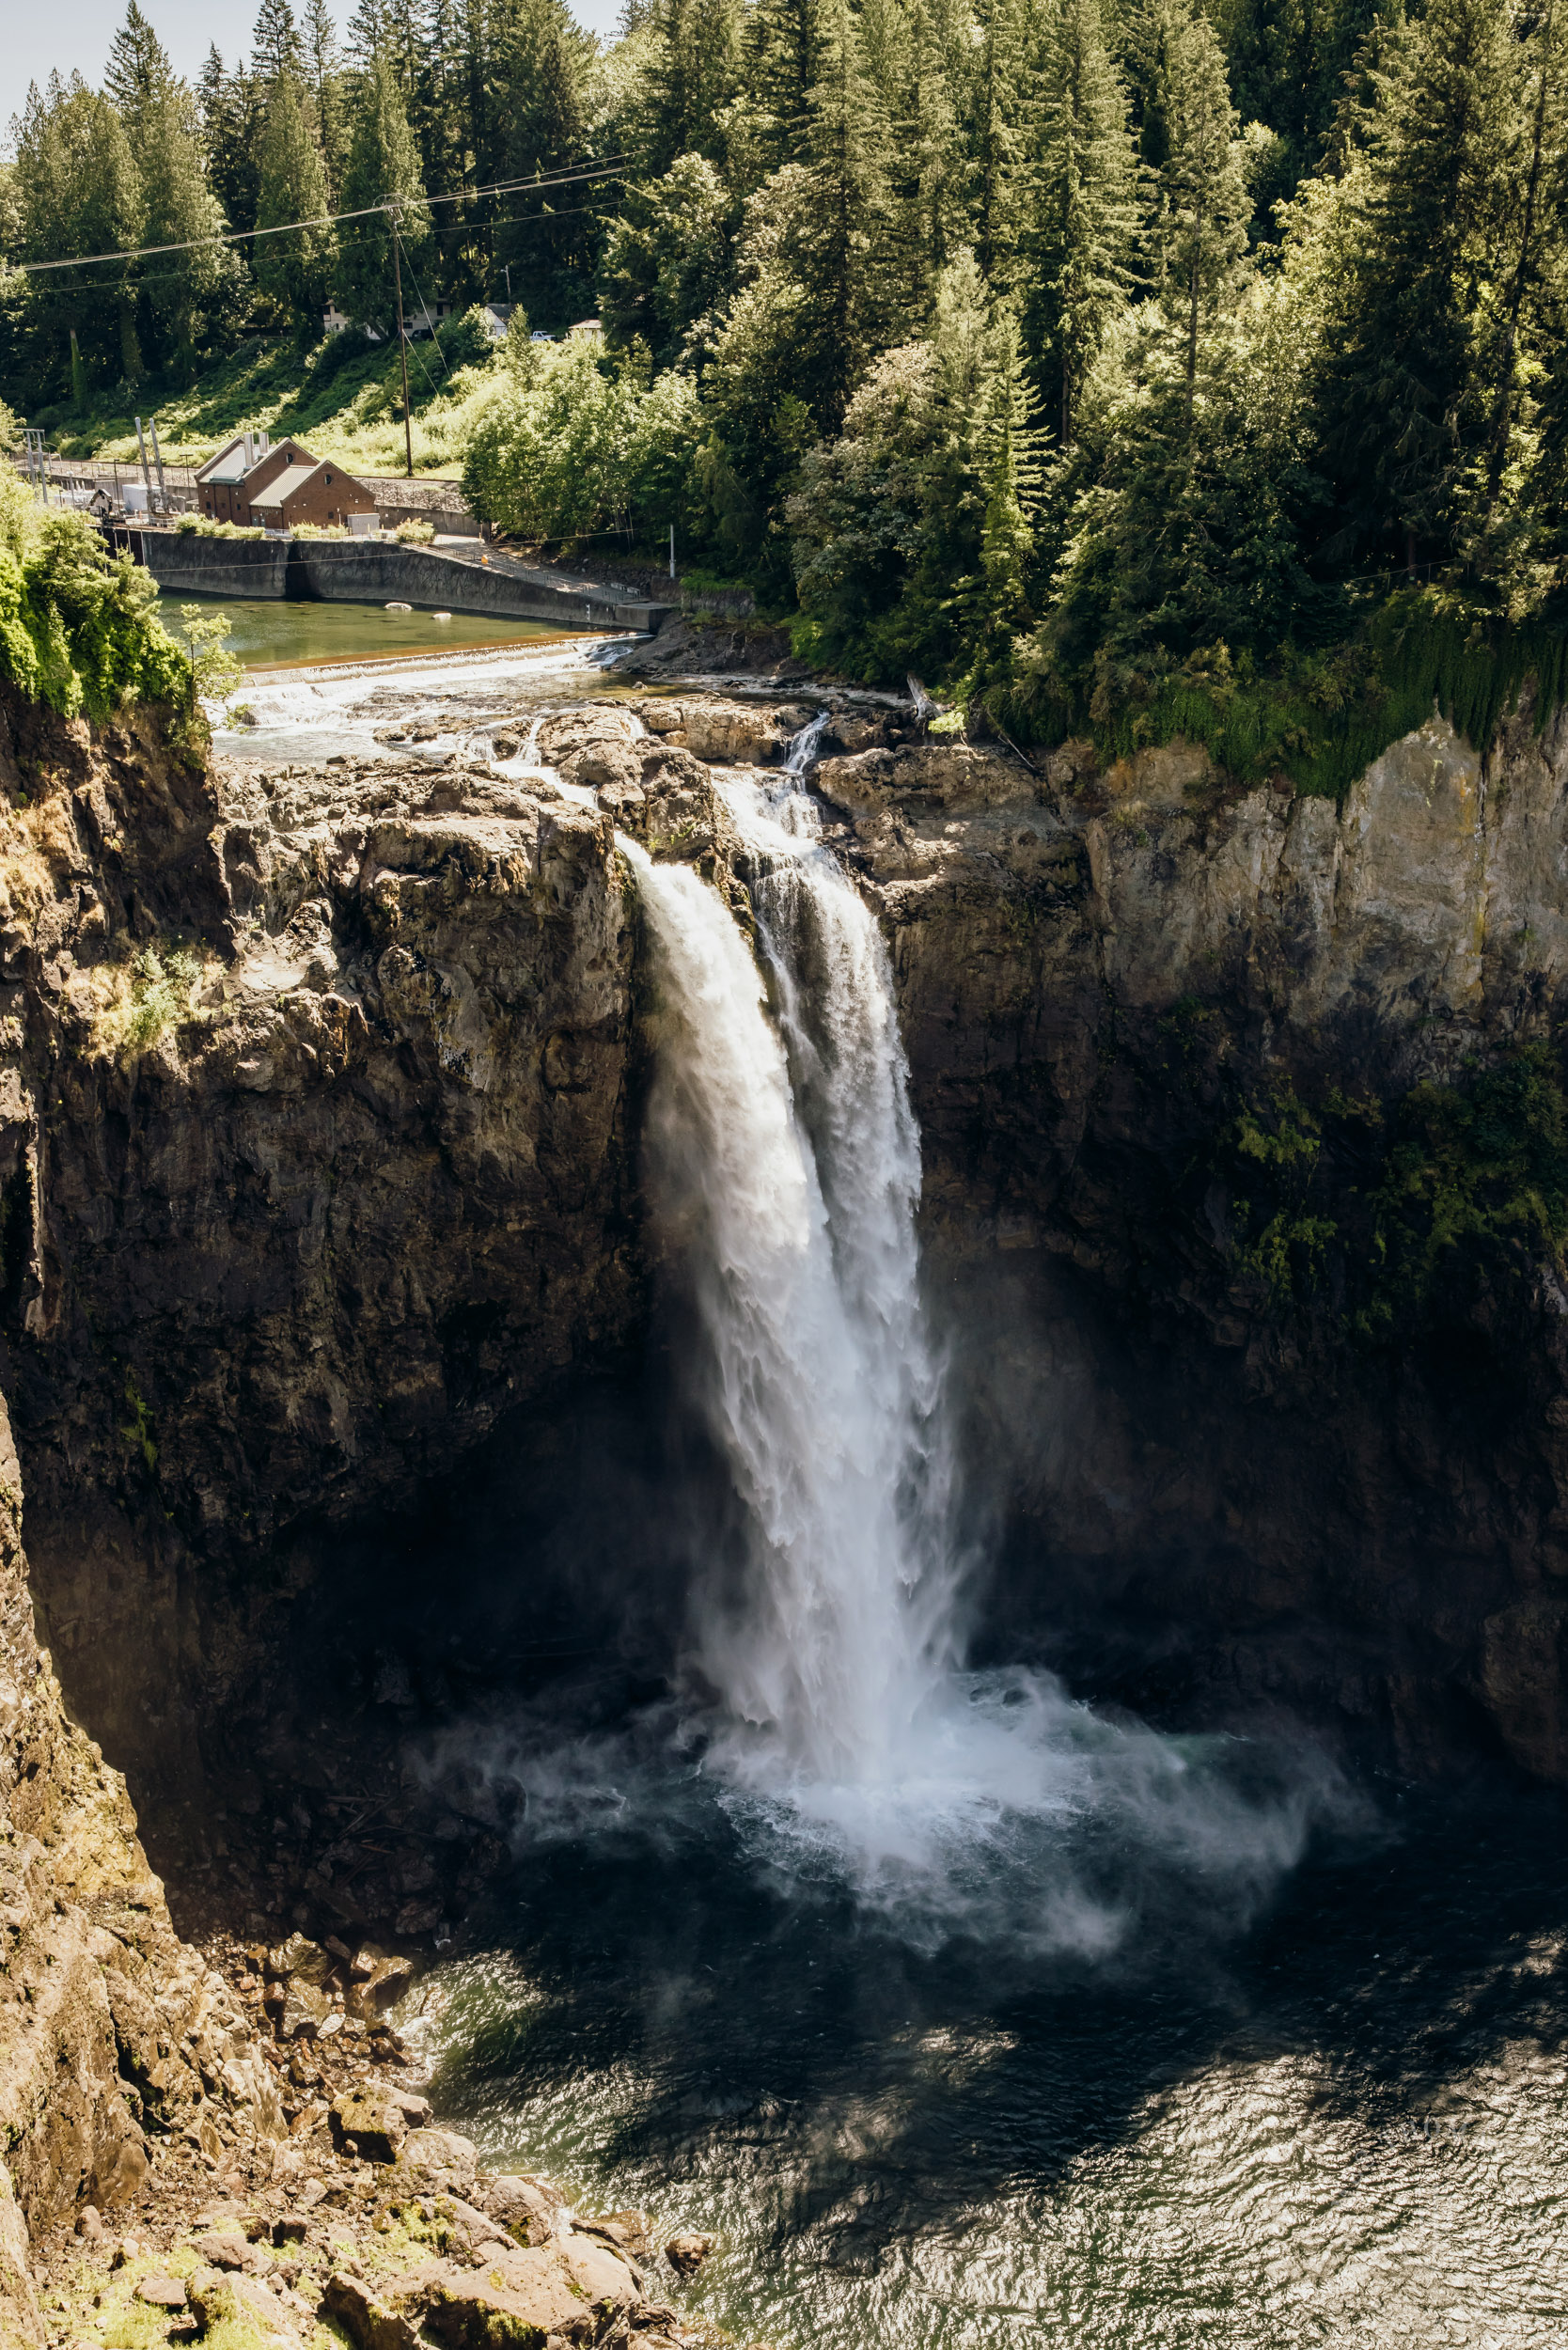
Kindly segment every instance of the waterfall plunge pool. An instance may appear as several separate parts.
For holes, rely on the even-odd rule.
[[[921,1948],[827,1872],[803,1872],[688,1775],[646,1811],[623,1772],[599,1786],[600,1817],[526,1838],[510,1896],[425,1984],[420,1999],[437,2110],[494,2161],[559,2174],[591,2209],[647,2208],[661,2227],[712,2230],[720,2248],[678,2300],[745,2342],[812,2350],[941,2350],[1027,2342],[1087,2350],[1263,2350],[1433,2343],[1557,2350],[1568,2311],[1568,1985],[1562,1801],[1546,1795],[1445,1801],[1386,1791],[1375,1828],[1323,1835],[1249,1925],[1182,1871],[1129,1869],[1118,1831],[1079,1822],[1057,1855],[1135,1904],[1133,1931],[1094,1956],[996,1932],[984,1900],[935,1947]]]

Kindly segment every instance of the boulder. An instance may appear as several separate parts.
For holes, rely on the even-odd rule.
[[[331,2106],[329,2118],[335,2144],[366,2159],[385,2164],[395,2163],[408,2136],[408,2121],[399,2100],[374,2088],[350,2090]]]
[[[245,2235],[236,2232],[211,2232],[196,2239],[194,2248],[208,2266],[224,2271],[243,2271],[255,2266],[256,2257]]]
[[[152,2307],[180,2312],[187,2307],[187,2288],[180,2280],[163,2274],[150,2274],[141,2278],[135,2285],[134,2298]]]
[[[683,704],[674,700],[649,699],[635,706],[636,714],[649,733],[659,736],[680,732],[683,726]]]
[[[601,2217],[586,2217],[580,2215],[573,2215],[572,2226],[578,2232],[603,2240],[630,2260],[647,2259],[653,2249],[647,2216],[640,2211],[630,2210]]]
[[[541,2181],[525,2174],[504,2173],[487,2177],[476,2192],[476,2199],[492,2218],[503,2225],[521,2245],[536,2247],[545,2244],[559,2231],[565,2207],[560,2198]]]
[[[699,759],[729,763],[760,764],[776,762],[784,753],[788,740],[769,712],[727,700],[684,703],[682,731],[686,747]]]
[[[597,2243],[575,2238],[547,2248],[496,2251],[478,2272],[446,2261],[431,2261],[391,2280],[367,2281],[338,2271],[327,2281],[323,2311],[341,2326],[357,2350],[411,2350],[431,2341],[448,2350],[545,2350],[549,2342],[595,2343],[640,2305],[635,2278],[624,2262]]]
[[[370,1946],[358,1952],[351,1970],[351,1982],[347,2002],[350,2012],[368,2021],[373,2020],[406,1992],[414,1979],[414,1963],[405,1956],[387,1954]]]
[[[346,2272],[336,2272],[327,2281],[321,2304],[323,2313],[344,2332],[355,2350],[423,2350],[417,2314],[395,2307],[384,2295],[384,2288],[360,2280]]]
[[[188,2304],[209,2336],[223,2326],[228,2337],[246,2350],[300,2350],[300,2336],[274,2295],[263,2286],[244,2277],[200,2268],[193,2274],[187,2288]]]
[[[279,2033],[285,2039],[314,2039],[334,2012],[330,1995],[306,1982],[290,1978],[288,1982],[279,2018]]]
[[[329,1951],[302,1934],[294,1934],[283,1943],[267,1951],[264,1962],[264,1971],[269,1980],[294,1980],[319,1987],[325,1984],[336,1971],[337,1962]]]
[[[640,781],[642,766],[638,746],[629,742],[614,742],[588,745],[560,761],[559,771],[563,781],[597,790],[635,788]]]
[[[431,2127],[411,2130],[398,2158],[394,2191],[405,2191],[410,2198],[444,2191],[472,2201],[477,2185],[477,2154],[473,2143],[458,2134]]]
[[[616,704],[601,704],[588,709],[555,713],[542,720],[536,739],[541,763],[561,769],[572,755],[591,745],[631,742],[635,727],[630,712]]]
[[[666,2257],[679,2276],[687,2277],[693,2275],[705,2262],[713,2248],[714,2239],[712,2235],[696,2232],[683,2232],[671,2238],[666,2247]]]

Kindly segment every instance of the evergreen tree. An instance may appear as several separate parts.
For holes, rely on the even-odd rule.
[[[995,717],[1000,715],[1010,697],[1013,678],[1014,640],[1029,618],[1027,578],[1035,543],[1031,517],[1040,488],[1040,436],[1034,423],[1034,395],[1025,368],[1021,331],[1015,315],[1004,306],[987,338],[983,379],[974,415],[973,459],[983,503],[979,566],[967,629],[969,671],[966,682],[971,697]]]
[[[23,258],[44,259],[133,248],[143,242],[144,201],[129,138],[111,100],[88,88],[78,73],[65,83],[55,73],[44,96],[31,86],[18,132],[16,183],[20,197]],[[33,297],[42,327],[63,361],[73,330],[88,365],[134,385],[144,371],[135,321],[134,264],[113,262],[48,273],[36,281]]]
[[[1156,257],[1161,297],[1168,314],[1185,329],[1186,414],[1191,420],[1201,328],[1233,264],[1245,249],[1251,201],[1247,179],[1249,151],[1231,100],[1225,58],[1210,21],[1184,0],[1162,0],[1160,74],[1157,95],[1160,158],[1157,179]]]
[[[905,319],[898,287],[888,184],[889,128],[863,63],[856,18],[847,0],[834,0],[823,40],[822,78],[810,93],[808,152],[816,202],[813,232],[802,254],[801,276],[820,313],[821,371],[808,398],[824,425],[837,426],[855,384],[873,353],[898,338],[897,328]]]
[[[304,70],[304,50],[290,0],[262,0],[253,32],[251,59],[252,69],[269,87],[287,73],[298,78]]]
[[[343,62],[327,0],[306,0],[302,39],[303,71],[314,108],[316,132],[331,202],[336,206],[342,187],[348,143]]]
[[[259,185],[258,156],[261,118],[259,87],[241,61],[232,76],[226,72],[216,46],[210,48],[199,86],[199,114],[209,182],[221,211],[232,227],[244,232],[256,225]]]
[[[828,0],[755,0],[748,20],[747,87],[760,152],[772,166],[803,160],[808,149],[811,118],[811,97],[823,70],[825,49],[823,21]]]
[[[587,80],[591,49],[561,0],[514,0],[515,11],[497,70],[495,104],[506,133],[499,166],[505,180],[524,180],[579,159],[587,152],[590,136]],[[533,315],[566,325],[582,316],[591,301],[595,251],[580,187],[571,187],[555,196],[516,191],[503,198],[494,238],[495,261],[511,271],[512,289]],[[557,210],[572,215],[557,225],[554,215]]]
[[[722,164],[726,149],[725,117],[741,86],[741,22],[737,0],[651,0],[646,23],[647,59],[632,118],[632,130],[642,172],[651,179],[664,172],[678,155],[695,153]]]
[[[141,108],[132,138],[145,208],[144,239],[151,244],[184,245],[191,249],[160,256],[147,272],[141,312],[163,364],[189,379],[227,337],[235,322],[245,273],[234,247],[213,242],[227,226],[205,172],[195,98],[184,84],[167,78]]]
[[[1128,119],[1127,100],[1106,49],[1098,0],[1062,0],[1048,40],[1027,243],[1031,263],[1030,336],[1050,386],[1060,444],[1070,444],[1077,398],[1112,316],[1124,304],[1133,286],[1135,256],[1142,223],[1138,168]]]
[[[134,0],[129,0],[125,22],[112,42],[104,76],[104,92],[114,102],[133,142],[149,107],[166,91],[173,78],[167,57],[151,25]]]
[[[691,354],[694,335],[701,357],[717,328],[720,309],[733,283],[731,199],[714,166],[702,156],[681,156],[659,180],[628,189],[624,214],[612,226],[600,275],[600,314],[614,341],[626,348],[639,337],[663,366]]]
[[[440,192],[455,190],[463,179],[470,152],[462,63],[462,24],[457,0],[426,0],[418,24],[418,54],[414,103],[408,111],[426,189]]]
[[[415,274],[424,269],[431,240],[431,212],[426,203],[417,156],[390,58],[377,55],[355,96],[344,192],[344,210],[353,213],[393,196],[400,199],[398,232],[405,257],[404,305],[413,308]],[[386,331],[395,324],[395,279],[390,219],[381,216],[345,221],[334,280],[337,302],[350,317]]]
[[[1021,118],[1026,107],[1030,78],[1020,0],[981,0],[979,16],[980,48],[972,97],[971,134],[975,193],[974,220],[976,258],[987,281],[1000,290],[1012,285],[1025,196],[1025,140]]]
[[[301,84],[292,70],[285,68],[272,84],[259,146],[258,229],[291,223],[320,223],[328,210],[325,175]],[[323,224],[290,228],[284,233],[256,238],[254,268],[258,283],[284,307],[302,344],[319,337],[331,277],[334,243],[331,227]]]
[[[1516,199],[1521,112],[1509,25],[1490,0],[1433,0],[1425,18],[1397,33],[1373,78],[1373,100],[1363,125],[1364,150],[1354,177],[1357,230],[1348,276],[1328,323],[1323,429],[1340,471],[1346,542],[1380,538],[1410,562],[1421,548],[1448,545],[1467,469],[1481,460],[1495,415],[1497,387],[1479,368],[1482,288],[1495,282],[1504,220]]]

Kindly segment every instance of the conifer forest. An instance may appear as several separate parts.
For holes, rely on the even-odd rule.
[[[0,168],[0,398],[66,444],[198,385],[247,350],[279,349],[298,382],[385,402],[397,235],[406,300],[451,311],[414,390],[478,511],[523,539],[680,550],[713,581],[744,584],[812,666],[877,684],[918,675],[977,727],[1029,744],[1085,731],[1123,744],[1185,731],[1248,769],[1325,790],[1432,696],[1488,695],[1528,666],[1552,694],[1568,517],[1568,25],[1542,0],[630,0],[617,39],[597,42],[559,0],[361,0],[340,40],[322,0],[264,0],[246,50],[214,44],[195,87],[173,74],[152,21],[131,0],[99,88],[72,71],[29,90]],[[478,304],[512,305],[500,343],[472,328]],[[329,303],[353,323],[323,340]]]

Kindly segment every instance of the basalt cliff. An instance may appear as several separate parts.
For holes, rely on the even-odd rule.
[[[553,715],[539,734],[549,775],[503,777],[487,760],[334,761],[311,771],[185,755],[139,717],[99,731],[0,699],[0,1377],[12,1435],[0,1445],[1,1723],[8,1812],[0,2050],[10,2187],[0,2210],[0,2270],[17,2339],[42,2340],[26,2246],[78,2208],[133,2204],[164,2138],[261,2174],[290,2124],[259,2006],[175,1933],[338,1936],[345,1973],[366,1932],[417,1944],[507,1866],[506,1821],[481,1791],[406,1767],[406,1743],[463,1696],[465,1571],[438,1528],[505,1486],[508,1592],[556,1585],[550,1622],[590,1648],[610,1619],[662,1606],[637,1513],[617,1506],[613,1600],[561,1573],[562,1529],[635,1451],[659,1330],[657,1262],[638,1192],[639,1108],[658,1021],[621,834],[703,869],[746,923],[749,866],[713,778],[779,760],[811,707],[675,691]],[[1421,1772],[1481,1755],[1568,1781],[1568,1360],[1550,1193],[1568,942],[1568,723],[1518,710],[1484,761],[1435,715],[1333,803],[1235,787],[1178,745],[1103,770],[1084,745],[1027,762],[1003,746],[926,742],[896,711],[850,703],[833,713],[815,779],[837,847],[886,922],[924,1151],[926,1263],[961,1429],[967,1531],[992,1564],[976,1644],[1048,1656],[1081,1688],[1178,1720],[1287,1718]],[[524,1614],[490,1671],[534,1670]]]

